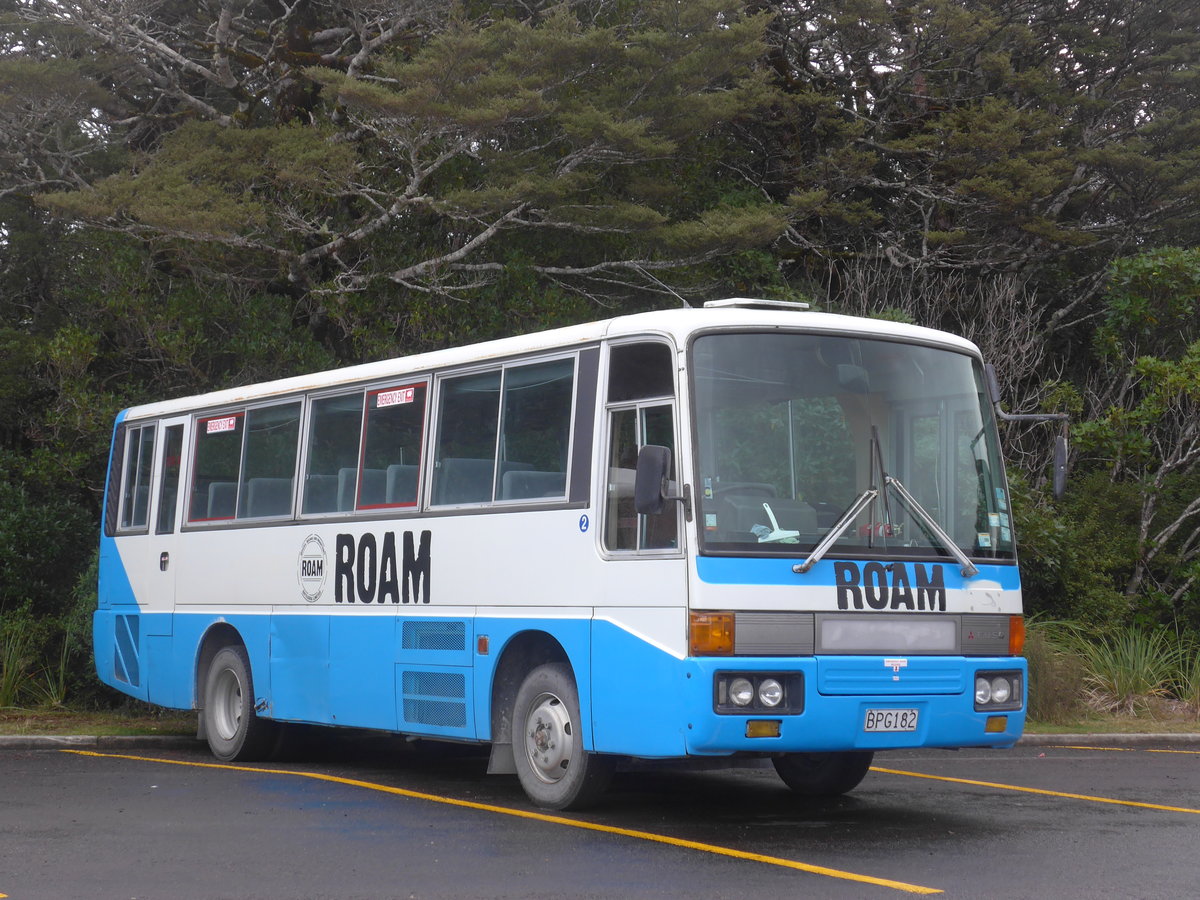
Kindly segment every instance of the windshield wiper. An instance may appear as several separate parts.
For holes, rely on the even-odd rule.
[[[964,577],[972,577],[978,573],[978,569],[932,515],[921,506],[900,481],[887,473],[884,466],[877,428],[872,426],[870,453],[870,474],[871,484],[842,515],[803,562],[793,566],[793,572],[803,574],[809,571],[828,551],[862,510],[878,497],[882,499],[886,522],[890,525],[892,520],[888,500],[888,486],[895,490],[902,503],[924,528],[932,543],[937,543],[958,562]],[[876,465],[883,482],[882,490],[875,485]],[[871,528],[868,537],[869,542],[875,530]]]
[[[869,487],[858,497],[829,530],[809,555],[804,562],[793,566],[793,571],[798,574],[805,573],[822,558],[862,510],[880,496],[880,490],[876,482],[876,466],[884,479],[888,478],[884,467],[877,428],[872,424],[868,458],[869,476]],[[885,489],[882,498],[888,524],[892,521]],[[868,543],[872,543],[874,530],[872,527],[868,535]]]
[[[930,513],[923,508],[898,479],[884,473],[885,488],[890,487],[894,489],[905,507],[924,525],[928,532],[937,538],[943,549],[951,554],[961,566],[961,574],[965,577],[972,577],[978,573],[978,569],[970,560],[957,544]]]
[[[874,500],[879,493],[878,488],[870,487],[862,493],[830,529],[822,540],[809,555],[804,562],[793,566],[793,572],[800,574],[806,573],[814,564],[820,560],[834,543],[838,540],[860,512],[864,508]]]

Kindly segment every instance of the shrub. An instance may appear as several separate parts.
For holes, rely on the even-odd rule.
[[[1091,641],[1077,631],[1072,633],[1069,642],[1071,648],[1082,660],[1086,670],[1085,684],[1088,703],[1103,711],[1135,714],[1146,709],[1151,699],[1169,696],[1179,679],[1184,645],[1173,635],[1162,630],[1150,631],[1129,627],[1115,634]]]
[[[1188,707],[1194,715],[1200,716],[1200,644],[1195,639],[1182,642],[1178,660],[1179,666],[1173,689],[1174,696]]]
[[[1064,643],[1062,623],[1035,620],[1028,623],[1025,647],[1025,654],[1029,667],[1029,693],[1028,714],[1032,719],[1050,723],[1065,723],[1076,717],[1082,710],[1084,693],[1085,673],[1083,660]]]
[[[8,708],[16,706],[25,681],[28,664],[28,636],[24,631],[13,628],[0,629],[0,709]]]

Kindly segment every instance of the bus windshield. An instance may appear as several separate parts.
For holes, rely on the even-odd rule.
[[[971,356],[948,349],[874,338],[777,332],[773,333],[713,333],[699,337],[692,346],[700,519],[704,553],[804,556],[824,542],[828,555],[882,557],[1012,560],[1014,546],[1008,495],[992,416],[984,393],[981,367]]]

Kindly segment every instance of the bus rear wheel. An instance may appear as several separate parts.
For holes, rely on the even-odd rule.
[[[784,782],[796,793],[810,797],[835,797],[847,793],[858,785],[866,775],[873,759],[873,752],[867,751],[829,752],[787,754],[773,758],[775,769]]]
[[[222,648],[214,655],[205,678],[204,705],[203,711],[205,735],[212,754],[222,761],[239,761],[265,759],[269,756],[275,744],[276,733],[274,723],[257,717],[254,707],[254,693],[250,665],[245,649],[238,644]]]
[[[566,664],[550,663],[534,668],[525,679],[517,693],[513,714],[514,759],[519,779],[528,797],[538,806],[558,810],[580,809],[595,802],[608,786],[615,766],[615,758],[588,752],[583,746],[577,689],[570,669]]]

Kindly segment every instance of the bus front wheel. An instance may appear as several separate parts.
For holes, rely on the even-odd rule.
[[[214,756],[223,761],[238,761],[264,759],[270,754],[276,736],[273,723],[259,718],[254,710],[254,693],[250,665],[245,649],[238,644],[222,648],[214,655],[206,674],[203,713],[206,739]]]
[[[608,786],[615,764],[613,757],[590,753],[583,747],[577,689],[570,667],[560,663],[549,663],[533,669],[524,680],[516,696],[513,719],[515,767],[522,786],[529,798],[538,806],[562,810],[582,808],[593,803]]]
[[[773,758],[775,769],[784,782],[795,792],[808,797],[835,797],[847,793],[861,782],[869,770],[874,754],[869,751],[848,752],[824,752],[787,754]]]

